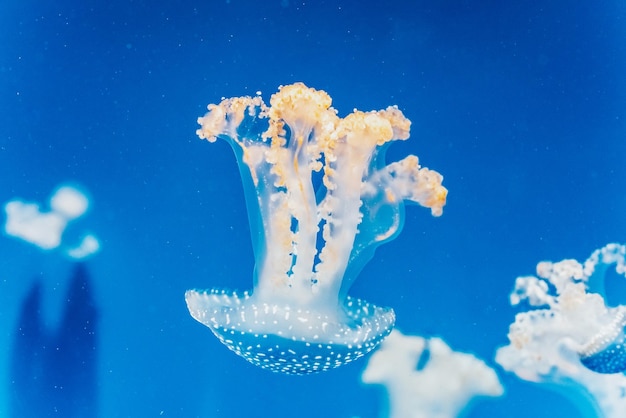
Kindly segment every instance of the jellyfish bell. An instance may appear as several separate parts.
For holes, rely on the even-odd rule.
[[[375,348],[392,330],[395,318],[393,311],[347,296],[351,285],[377,246],[396,237],[404,223],[404,200],[428,207],[434,216],[440,216],[448,192],[441,184],[443,177],[437,172],[420,166],[418,158],[413,155],[386,165],[383,157],[388,143],[409,138],[410,122],[397,107],[371,112],[354,111],[344,118],[339,118],[327,93],[297,83],[282,87],[271,98],[269,107],[258,96],[224,99],[219,105],[209,105],[207,114],[199,119],[199,137],[213,143],[218,137],[230,143],[237,158],[244,186],[255,259],[255,268],[252,292],[239,293],[215,289],[205,291],[189,290],[186,295],[187,307],[194,318],[210,328],[226,346],[252,363],[273,371],[295,374],[303,374],[327,370],[355,360]]]
[[[377,347],[393,328],[395,317],[393,309],[377,307],[359,299],[348,297],[343,307],[334,314],[305,309],[293,308],[289,305],[271,304],[255,301],[254,297],[246,293],[227,292],[218,290],[204,291],[188,290],[186,294],[186,301],[192,317],[210,328],[224,345],[253,364],[267,370],[289,374],[309,374],[335,368],[355,360]]]
[[[626,307],[620,307],[609,309],[611,318],[603,328],[588,341],[579,353],[581,363],[586,367],[591,370],[598,373],[608,374],[621,373],[626,371],[626,338],[624,332],[626,325]]]
[[[579,353],[581,362],[584,366],[593,371],[599,373],[608,374],[621,373],[626,371],[626,340],[624,332],[626,325],[626,321],[623,308],[615,314],[614,320],[605,328],[588,342],[583,350]]]

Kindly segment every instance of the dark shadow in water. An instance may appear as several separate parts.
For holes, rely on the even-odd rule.
[[[10,416],[14,418],[45,417],[97,417],[97,328],[98,314],[92,294],[91,284],[86,267],[80,263],[75,269],[65,300],[65,310],[58,329],[52,332],[45,330],[41,316],[41,297],[42,287],[40,282],[36,282],[24,300],[14,336],[11,363],[10,388]]]

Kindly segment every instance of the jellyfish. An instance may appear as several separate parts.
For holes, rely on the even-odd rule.
[[[626,305],[611,306],[607,300],[606,277],[610,267],[614,266],[616,274],[623,276],[617,278],[623,280],[626,275],[626,246],[615,244],[610,244],[595,251],[585,263],[585,273],[588,285],[588,291],[604,296],[607,307],[607,319],[602,327],[587,342],[580,352],[582,364],[591,370],[601,373],[620,373],[626,371],[626,344],[624,331],[626,327]],[[623,297],[617,299],[626,304]]]
[[[618,244],[609,244],[597,250],[583,263],[571,259],[558,262],[540,262],[537,267],[537,275],[518,278],[511,299],[513,305],[525,303],[529,309],[516,315],[514,323],[510,325],[509,336],[510,344],[499,349],[495,360],[505,369],[525,380],[571,388],[569,392],[575,402],[586,399],[591,399],[595,414],[605,417],[621,417],[626,407],[626,348],[624,341],[626,306],[622,304],[612,304],[607,279],[623,280],[626,273],[626,246]],[[607,274],[614,269],[616,274],[612,277]],[[587,396],[580,396],[581,390]]]
[[[380,415],[390,418],[416,418],[420,417],[439,418],[450,418],[459,417],[468,407],[475,398],[484,396],[497,397],[502,395],[504,391],[496,372],[483,361],[471,354],[453,351],[442,338],[424,338],[419,336],[405,335],[395,328],[378,350],[369,357],[366,367],[361,376],[361,380],[364,384],[381,386],[385,390],[389,408]]]
[[[42,211],[38,203],[28,202],[18,199],[13,199],[5,204],[6,220],[4,228],[6,234],[34,245],[44,250],[51,250],[61,247],[64,253],[72,259],[84,259],[98,252],[100,248],[100,244],[96,236],[90,233],[83,233],[80,242],[71,246],[66,244],[65,233],[68,225],[84,215],[88,210],[90,203],[88,198],[81,189],[68,184],[58,186],[49,201],[50,211]]]
[[[268,370],[289,374],[308,374],[335,368],[359,358],[376,347],[392,330],[395,320],[394,311],[348,295],[351,285],[378,245],[395,238],[404,224],[404,201],[429,208],[434,216],[441,216],[447,193],[439,173],[420,166],[418,158],[412,155],[385,165],[385,151],[390,142],[409,138],[410,122],[395,105],[379,111],[354,111],[344,118],[338,117],[326,92],[296,83],[280,87],[267,106],[260,96],[231,98],[208,106],[208,113],[199,119],[198,137],[213,142],[218,138],[228,141],[236,155],[244,187],[255,261],[252,290],[243,292],[218,289],[186,291],[186,302],[192,317],[208,327],[227,347],[253,364]]]

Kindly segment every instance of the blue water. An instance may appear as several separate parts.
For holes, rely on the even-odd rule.
[[[507,301],[517,275],[533,274],[537,261],[571,258],[582,260],[607,242],[626,242],[626,142],[626,6],[619,0],[581,5],[566,1],[481,1],[297,2],[292,0],[244,1],[76,1],[44,2],[10,0],[0,6],[0,203],[16,198],[44,203],[57,185],[71,181],[90,193],[91,211],[68,228],[68,235],[87,229],[99,237],[102,249],[87,261],[99,314],[97,381],[99,417],[377,417],[384,402],[379,391],[359,383],[364,359],[325,374],[302,377],[285,376],[258,369],[231,353],[204,327],[191,318],[184,303],[185,289],[217,286],[250,289],[253,258],[239,172],[230,148],[223,141],[210,145],[195,137],[196,118],[221,98],[262,92],[267,99],[280,85],[300,81],[329,93],[342,117],[354,109],[371,110],[397,104],[413,123],[411,140],[391,147],[390,161],[411,153],[444,175],[450,198],[441,218],[431,218],[427,210],[409,206],[404,232],[396,240],[380,248],[350,293],[396,310],[398,326],[406,333],[442,337],[456,350],[474,353],[496,369],[507,392],[503,397],[476,402],[469,417],[588,417],[586,403],[520,380],[498,367],[493,360],[496,348],[507,343],[506,333],[516,311]],[[0,416],[9,416],[11,344],[22,302],[36,279],[42,282],[42,316],[51,330],[59,323],[73,263],[57,251],[45,251],[3,235],[0,248]]]

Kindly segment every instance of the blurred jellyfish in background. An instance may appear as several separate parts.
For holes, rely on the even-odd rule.
[[[88,211],[89,201],[86,195],[77,188],[69,185],[61,185],[55,191],[49,201],[50,211],[42,211],[39,204],[18,199],[12,200],[5,204],[6,219],[5,228],[5,234],[26,241],[45,250],[50,250],[62,247],[63,252],[71,258],[76,259],[82,259],[97,252],[99,248],[99,241],[93,234],[84,233],[77,244],[69,245],[64,244],[63,235],[69,223],[81,217]]]
[[[15,418],[56,416],[73,418],[98,417],[97,342],[98,311],[93,297],[89,275],[85,266],[79,263],[75,268],[66,297],[65,307],[61,322],[55,331],[46,330],[42,316],[41,295],[42,287],[40,282],[35,282],[22,303],[22,307],[14,333],[9,381],[10,409],[10,416]]]
[[[91,282],[86,266],[82,264],[74,264],[68,289],[62,300],[63,312],[59,324],[53,329],[48,329],[45,324],[51,321],[44,313],[43,301],[47,298],[46,290],[51,285],[40,280],[34,282],[22,302],[12,338],[9,374],[5,377],[8,381],[9,417],[41,417],[52,416],[75,417],[98,417],[97,345],[98,310],[95,305]],[[85,193],[75,186],[63,184],[56,188],[49,201],[49,208],[43,211],[38,203],[14,199],[5,204],[6,220],[4,229],[7,236],[26,242],[46,251],[57,251],[73,260],[86,258],[99,250],[100,243],[94,235],[87,233],[78,234],[79,239],[67,230],[69,225],[85,215],[89,207],[89,201]],[[52,278],[51,283],[59,283],[58,278]]]
[[[621,418],[626,410],[626,350],[624,331],[626,308],[623,295],[619,295],[615,307],[608,303],[614,299],[607,289],[616,289],[607,279],[625,280],[626,272],[625,256],[626,247],[618,244],[609,244],[593,253],[583,265],[575,260],[565,260],[556,263],[542,262],[537,265],[537,276],[518,277],[511,298],[512,305],[524,304],[529,310],[517,314],[508,334],[510,344],[497,350],[496,360],[502,367],[525,380],[568,389],[573,399],[579,399],[581,393],[593,403],[599,416]]]
[[[458,417],[469,409],[470,402],[476,398],[485,396],[496,397],[504,393],[496,372],[473,355],[454,351],[440,338],[425,338],[417,336],[408,336],[395,329],[371,356],[361,378],[364,384],[384,386],[388,401],[387,410],[383,411],[381,417],[398,418],[451,418]]]
[[[416,156],[411,155],[400,161],[385,164],[385,150],[392,141],[408,139],[411,123],[396,106],[369,112],[354,111],[344,118],[339,118],[326,92],[297,83],[281,87],[272,97],[269,108],[259,96],[224,99],[219,105],[208,105],[209,113],[197,120],[201,126],[197,134],[212,143],[218,138],[226,140],[235,152],[243,181],[256,263],[252,292],[237,293],[218,289],[186,292],[186,301],[191,315],[209,328],[226,346],[252,363],[268,370],[291,374],[313,373],[341,366],[358,358],[375,348],[392,330],[395,320],[394,311],[347,295],[354,280],[379,245],[396,237],[404,223],[404,201],[430,208],[434,216],[441,215],[448,191],[441,184],[443,177],[437,172],[421,167]]]

